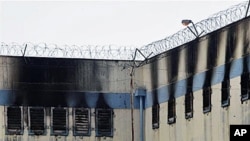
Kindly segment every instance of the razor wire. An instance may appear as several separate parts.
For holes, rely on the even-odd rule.
[[[242,19],[250,15],[250,11],[247,12],[248,3],[247,1],[231,7],[230,8],[223,11],[221,11],[211,16],[210,17],[195,24],[194,25],[197,30],[199,34],[202,33],[201,35],[205,35],[232,23]],[[165,38],[161,40],[156,41],[144,46],[140,49],[144,54],[146,56],[150,54],[151,52],[153,56],[154,56],[163,52],[171,49],[191,41],[195,39],[197,37],[187,28],[184,29],[179,31],[171,36]],[[189,26],[193,31],[195,30],[193,26]]]
[[[40,44],[26,43],[22,44],[14,43],[7,44],[3,42],[1,44],[0,55],[15,56],[20,56],[43,57],[82,58],[93,59],[100,59],[123,60],[142,60],[146,59],[142,55],[151,57],[191,41],[196,38],[188,28],[184,28],[186,29],[181,30],[176,33],[161,40],[156,41],[144,46],[139,48],[135,46],[126,46],[104,45],[85,45],[81,46],[73,45],[64,45],[60,46],[55,44],[51,44],[41,43]],[[211,16],[207,19],[201,21],[195,24],[194,25],[199,33],[203,33],[201,34],[204,35],[244,18],[250,14],[250,9],[247,14],[248,2],[246,1],[232,7],[226,10],[217,13]],[[138,49],[144,54],[140,55],[134,56],[135,49]],[[189,26],[191,30],[195,30],[193,26]]]
[[[115,60],[113,59],[122,60],[130,60],[132,57],[132,53],[134,52],[135,46],[124,46],[106,45],[100,46],[102,45],[86,45],[80,46],[74,45],[68,46],[70,45],[65,45],[59,46],[55,44],[49,44],[43,43],[37,44],[29,43],[25,43],[21,45],[17,43],[6,44],[2,42],[0,50],[0,55],[11,56],[20,56],[41,57],[47,57],[68,58],[78,58],[99,59],[110,59]]]

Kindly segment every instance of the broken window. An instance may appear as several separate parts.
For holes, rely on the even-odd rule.
[[[188,92],[185,96],[185,118],[188,119],[193,117],[193,92]]]
[[[222,107],[226,107],[230,105],[230,81],[231,80],[227,79],[223,81],[222,84],[222,90],[221,101],[221,105]]]
[[[45,112],[44,108],[40,107],[33,107],[28,109],[30,110],[28,111],[29,115],[29,134],[32,135],[41,135],[45,134]]]
[[[211,111],[211,98],[212,90],[210,85],[209,87],[207,87],[203,88],[203,113],[206,113]]]
[[[175,123],[176,119],[176,111],[175,102],[175,98],[170,98],[168,102],[168,124],[170,124]]]
[[[241,76],[241,100],[242,102],[248,100],[250,97],[250,82],[249,73],[243,73]]]
[[[82,108],[74,108],[73,111],[73,119],[74,117],[73,122],[73,132],[74,136],[90,136],[91,131],[90,128],[91,130],[90,122],[91,124],[90,117],[90,109]]]
[[[156,104],[152,106],[152,128],[155,129],[159,128],[159,108],[160,108],[159,104]]]
[[[68,112],[66,108],[52,108],[51,114],[52,112],[51,121],[51,135],[59,135],[64,136],[68,135]]]
[[[96,109],[95,117],[96,123],[96,136],[98,137],[103,136],[112,137],[113,135],[113,110],[111,109]]]
[[[6,124],[7,125],[6,128],[6,134],[9,135],[22,135],[23,133],[23,112],[21,107],[7,107],[7,111],[6,118],[7,119]]]

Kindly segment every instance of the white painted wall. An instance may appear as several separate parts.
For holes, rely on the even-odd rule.
[[[171,125],[167,124],[167,118],[168,104],[167,102],[160,104],[160,125],[159,129],[152,130],[152,108],[147,108],[145,111],[145,125],[146,129],[145,134],[145,141],[208,141],[229,141],[229,126],[232,124],[250,124],[250,100],[241,103],[240,96],[240,77],[230,79],[231,86],[230,93],[231,97],[230,100],[230,106],[225,108],[221,108],[221,84],[213,85],[212,88],[212,111],[208,113],[204,114],[203,111],[203,103],[202,90],[197,91],[193,93],[194,95],[194,114],[192,119],[185,120],[185,117],[184,96],[180,97],[176,99],[176,123]]]

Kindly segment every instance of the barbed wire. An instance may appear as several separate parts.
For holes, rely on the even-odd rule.
[[[55,44],[49,44],[43,43],[37,44],[29,43],[25,43],[21,45],[17,43],[12,43],[8,44],[1,42],[0,55],[15,56],[22,56],[45,57],[52,57],[75,58],[102,59],[123,60],[144,60],[146,55],[151,57],[171,49],[177,47],[190,41],[195,39],[197,37],[187,28],[185,28],[172,35],[161,40],[156,41],[144,46],[139,48],[135,46],[130,46],[100,45],[82,45],[84,46],[70,45],[72,46],[67,45],[59,46]],[[234,22],[244,18],[250,14],[250,10],[247,10],[248,6],[248,2],[246,1],[232,7],[226,10],[218,12],[207,19],[201,21],[195,24],[197,31],[203,35],[207,34]],[[141,54],[135,56],[136,49],[141,51]],[[194,26],[188,26],[193,30],[194,30]]]
[[[250,14],[250,11],[247,11],[248,3],[247,1],[246,1],[232,7],[223,11],[221,11],[211,16],[207,19],[201,21],[195,24],[194,23],[196,30],[197,28],[198,33],[202,33],[202,35],[204,35],[221,28],[227,25],[237,21],[244,18]],[[195,39],[197,37],[187,28],[184,29],[179,31],[171,36],[164,38],[164,39],[153,42],[140,48],[141,52],[143,52],[145,56],[150,55],[148,54],[153,53],[152,56],[154,56],[163,52],[171,49],[186,43],[190,41]],[[189,26],[193,31],[195,30],[193,26]]]
[[[72,46],[67,45],[59,46],[55,44],[49,44],[43,43],[37,44],[29,43],[25,43],[21,45],[17,43],[6,44],[2,41],[0,51],[0,55],[13,56],[20,56],[41,57],[56,57],[61,58],[59,57],[66,58],[79,58],[100,59],[110,59],[115,60],[113,59],[124,60],[129,60],[132,58],[132,54],[134,51],[136,47],[132,46],[126,46],[104,45],[105,46],[97,45],[82,45],[84,46],[70,45]]]

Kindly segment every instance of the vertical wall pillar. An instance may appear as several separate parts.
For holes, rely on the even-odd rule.
[[[143,101],[144,103],[144,98],[146,95],[146,89],[144,88],[137,88],[136,91],[135,96],[138,97],[139,97],[140,101],[140,141],[144,141],[144,106]]]

